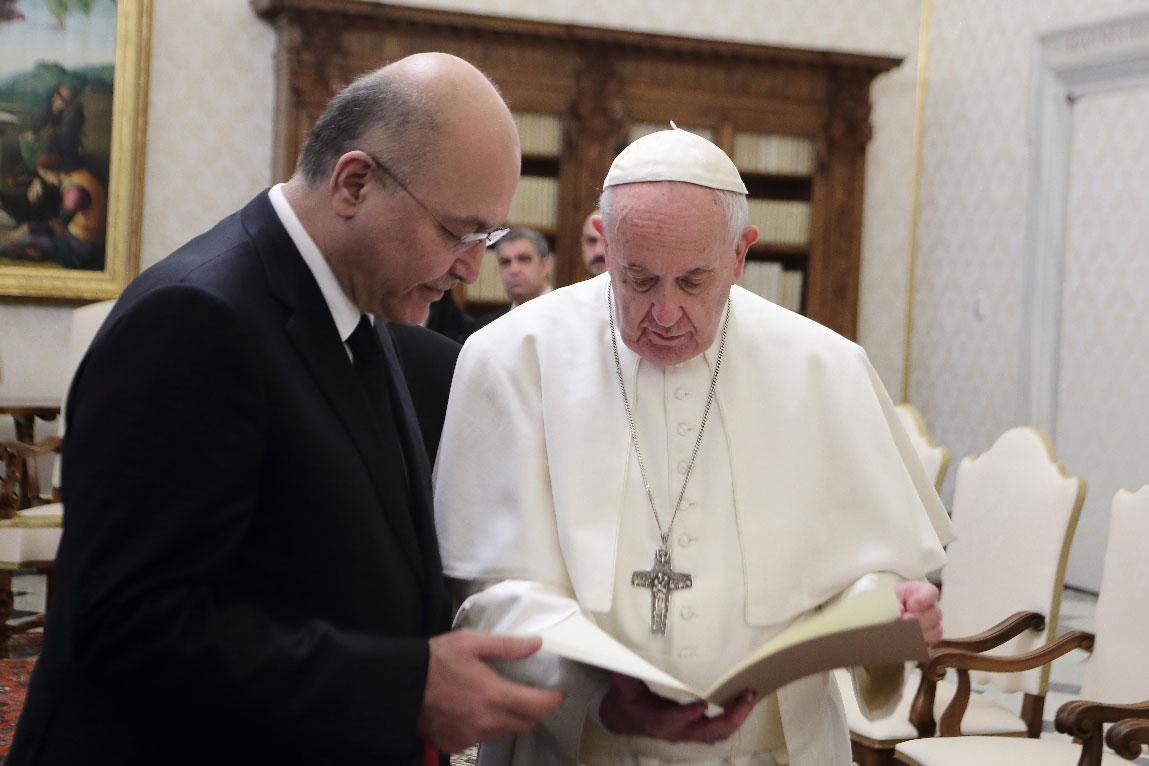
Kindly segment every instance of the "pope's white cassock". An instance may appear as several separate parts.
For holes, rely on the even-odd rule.
[[[630,585],[633,571],[651,568],[659,537],[634,457],[611,349],[607,310],[608,274],[536,298],[470,338],[458,361],[437,466],[435,506],[445,572],[474,593],[461,610],[456,624],[497,632],[551,625],[578,609],[641,656],[697,688],[704,688],[753,648],[831,601],[880,577],[918,578],[944,563],[941,544],[953,538],[949,520],[896,418],[892,403],[861,348],[802,316],[787,311],[736,286],[731,289],[729,337],[712,412],[671,540],[674,569],[692,574],[693,588],[672,592],[666,635],[652,635],[650,591]],[[597,722],[597,709],[607,683],[603,673],[541,653],[504,671],[521,680],[565,688],[568,701],[527,735],[483,746],[483,763],[787,763],[804,766],[850,763],[849,744],[840,698],[830,675],[807,677],[762,700],[735,737],[713,745],[689,745],[610,735]],[[665,524],[681,486],[702,415],[718,343],[689,362],[664,368],[643,360],[618,339],[618,349],[654,494]],[[855,669],[858,694],[876,715],[897,702],[903,668]]]

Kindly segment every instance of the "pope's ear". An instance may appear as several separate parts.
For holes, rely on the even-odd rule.
[[[748,226],[742,233],[736,244],[736,264],[734,274],[735,281],[739,280],[742,275],[747,255],[750,248],[758,239],[758,229],[754,226]]]
[[[591,222],[594,229],[605,239],[605,236],[602,218],[600,214],[594,214],[591,218]]]
[[[329,188],[334,211],[342,218],[352,218],[363,203],[369,177],[374,161],[363,152],[355,150],[342,155],[336,162],[329,180]]]

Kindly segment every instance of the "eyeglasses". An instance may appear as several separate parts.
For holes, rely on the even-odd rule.
[[[368,152],[363,152],[373,160],[377,167],[381,170],[417,203],[431,218],[453,241],[451,249],[457,251],[464,250],[478,243],[484,243],[485,247],[491,247],[509,232],[509,228],[500,228],[487,232],[476,232],[463,235],[458,235],[440,221],[427,205],[414,195],[405,183],[398,178],[392,170],[376,156]]]

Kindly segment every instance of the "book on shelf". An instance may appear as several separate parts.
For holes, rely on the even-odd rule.
[[[778,303],[780,298],[783,267],[780,263],[768,261],[752,261],[748,260],[745,264],[742,277],[738,282],[742,287],[774,303]]]
[[[804,245],[810,242],[811,212],[811,203],[801,200],[750,199],[748,203],[750,223],[758,228],[760,242],[772,244],[793,245]]]
[[[503,286],[496,254],[494,249],[490,248],[484,254],[480,268],[479,276],[476,282],[466,287],[466,297],[469,302],[504,302],[508,300]]]
[[[776,635],[734,665],[705,689],[692,687],[636,654],[597,626],[580,610],[538,633],[543,639],[542,650],[568,659],[642,680],[656,693],[679,702],[703,700],[718,706],[725,705],[747,688],[766,695],[799,678],[841,667],[889,665],[928,659],[928,649],[917,621],[900,619],[900,608],[893,583],[885,582],[851,598],[841,600]]]
[[[557,220],[559,181],[555,178],[536,176],[522,176],[512,199],[508,219],[515,226],[554,228]]]
[[[539,157],[558,157],[561,153],[562,141],[561,120],[557,115],[542,113],[514,112],[513,117],[519,134],[521,154]]]
[[[801,313],[805,273],[800,270],[782,270],[778,304],[796,313]]]
[[[733,160],[740,170],[747,172],[766,173],[784,175],[812,176],[816,167],[815,141],[807,137],[775,134],[740,132],[735,134]]]

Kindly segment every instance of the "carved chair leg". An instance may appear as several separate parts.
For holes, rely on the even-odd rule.
[[[1042,730],[1045,695],[1035,695],[1026,693],[1024,697],[1021,709],[1021,716],[1027,727],[1027,737],[1036,739],[1040,737]]]
[[[1102,728],[1099,724],[1094,727],[1096,729],[1091,736],[1084,738],[1081,754],[1078,761],[1078,766],[1101,766],[1102,759],[1104,752],[1102,732]]]

